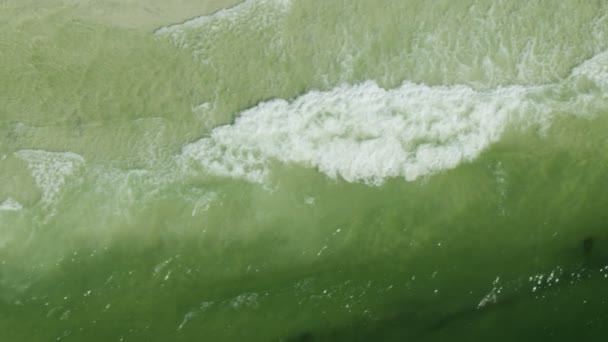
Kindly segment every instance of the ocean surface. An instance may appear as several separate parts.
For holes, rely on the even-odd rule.
[[[606,341],[608,337],[608,1],[548,0],[347,0],[146,1],[0,0],[0,341],[564,341]]]

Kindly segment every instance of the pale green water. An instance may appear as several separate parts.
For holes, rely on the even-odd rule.
[[[153,31],[84,16],[79,4],[0,1],[0,341],[293,341],[605,340],[608,315],[608,192],[608,3],[601,1],[358,1],[252,0],[217,13]]]

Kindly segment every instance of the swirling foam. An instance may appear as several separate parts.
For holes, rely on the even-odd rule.
[[[41,189],[42,193],[41,201],[46,204],[50,204],[56,200],[66,182],[66,178],[74,173],[80,167],[85,163],[83,158],[79,155],[71,152],[51,152],[40,150],[22,150],[15,153],[16,156],[26,162],[37,186]]]
[[[195,160],[210,173],[261,183],[267,179],[271,162],[293,163],[314,168],[332,178],[340,177],[349,182],[362,182],[372,185],[381,185],[387,178],[402,177],[410,182],[422,176],[453,168],[461,163],[475,159],[490,145],[498,140],[511,122],[550,125],[551,113],[563,111],[585,115],[607,107],[606,96],[596,96],[608,86],[608,50],[596,55],[573,69],[570,76],[557,83],[538,86],[506,86],[487,91],[476,90],[465,85],[443,86],[431,86],[406,82],[397,88],[386,90],[370,81],[357,85],[344,85],[328,91],[312,91],[290,102],[278,99],[262,103],[241,113],[233,124],[218,127],[207,137],[184,147],[181,157],[187,160]],[[545,97],[550,93],[559,93],[569,89],[570,96]],[[591,86],[580,87],[581,81]]]
[[[465,86],[443,86],[433,87],[405,82],[400,88],[384,90],[371,81],[354,86],[342,86],[327,92],[312,91],[292,102],[277,100],[263,103],[242,113],[233,125],[217,127],[208,137],[186,146],[182,155],[200,162],[210,173],[245,179],[254,182],[263,182],[269,173],[268,165],[271,160],[299,164],[315,168],[332,178],[341,177],[347,181],[379,185],[388,177],[402,177],[410,181],[427,174],[454,167],[463,161],[473,160],[488,146],[499,139],[512,114],[528,109],[525,97],[529,89],[517,86],[502,88],[489,92],[479,92]]]

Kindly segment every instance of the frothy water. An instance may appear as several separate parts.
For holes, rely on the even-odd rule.
[[[343,84],[326,91],[312,91],[291,100],[272,100],[238,113],[234,124],[215,128],[209,136],[184,147],[181,158],[196,160],[210,174],[245,179],[252,182],[262,183],[268,180],[270,164],[275,161],[315,168],[331,178],[339,177],[350,182],[362,182],[372,185],[382,185],[387,178],[399,177],[412,182],[420,177],[458,166],[461,162],[473,160],[500,138],[503,131],[510,126],[540,125],[546,131],[555,112],[564,111],[585,115],[596,112],[598,101],[604,101],[598,93],[607,78],[602,72],[606,64],[603,57],[606,53],[601,51],[553,82],[537,85],[513,85],[490,88],[472,80],[468,84],[442,85],[436,86],[406,81],[396,88],[385,89],[372,80],[350,86]],[[260,35],[259,46],[265,46],[269,52],[284,49],[288,51],[291,34],[281,30],[268,38],[268,27],[276,26],[282,28],[286,25],[283,19],[291,7],[283,1],[246,2],[210,16],[199,17],[181,24],[162,28],[155,33],[161,37],[169,37],[176,46],[191,51],[204,65],[217,66],[213,44],[222,37],[221,30],[252,30]],[[542,64],[544,71],[553,60],[538,51],[534,41],[521,52],[522,59],[516,68],[518,78],[523,79],[536,72],[525,63]],[[497,7],[487,9],[487,16],[480,24],[498,35],[500,49],[505,57],[514,53],[499,32],[501,24],[495,20]],[[503,82],[496,75],[509,69],[486,58],[481,65],[492,65],[484,74],[494,75],[487,85]],[[413,44],[422,56],[432,50],[431,60],[446,57],[446,53],[421,45],[416,37]],[[595,40],[605,36],[600,27],[606,16],[595,18],[591,26]],[[437,48],[441,48],[443,38],[434,33],[423,32],[424,40],[434,40]],[[549,93],[560,93],[565,90],[573,93],[568,97],[538,99]],[[349,59],[340,53],[338,58],[343,65]],[[342,68],[341,72],[352,76],[352,68]],[[468,13],[483,10],[472,4]],[[580,89],[581,78],[591,82]],[[202,106],[208,109],[210,104],[206,102]],[[542,27],[550,32],[555,29]]]
[[[570,77],[560,83],[541,86],[509,86],[487,91],[478,91],[463,85],[434,87],[406,82],[398,88],[385,90],[372,81],[353,86],[342,86],[326,92],[312,91],[292,101],[276,100],[263,103],[239,114],[234,124],[213,129],[211,135],[185,147],[182,156],[193,159],[200,163],[212,174],[246,179],[253,182],[264,182],[269,175],[268,165],[272,160],[314,167],[331,178],[339,176],[349,182],[361,181],[371,185],[381,185],[388,177],[401,177],[411,182],[422,176],[453,168],[465,161],[471,161],[500,138],[502,133],[509,124],[527,124],[534,122],[545,126],[550,124],[550,114],[562,108],[586,109],[599,100],[595,93],[576,93],[573,99],[564,99],[556,103],[538,101],[537,96],[561,87],[569,87],[583,77],[593,82],[589,85],[599,90],[605,88],[608,52],[602,52],[574,69]]]
[[[84,159],[77,154],[70,152],[51,152],[39,150],[22,150],[15,153],[17,157],[27,162],[28,167],[37,185],[42,191],[42,196],[41,201],[46,205],[58,200],[58,197],[68,178],[81,168],[85,163]]]
[[[20,203],[16,201],[11,198],[7,198],[7,199],[0,203],[0,211],[18,211],[22,209],[23,207]]]
[[[343,86],[328,92],[311,92],[291,102],[279,100],[264,103],[242,113],[233,125],[215,128],[210,136],[184,148],[183,156],[195,159],[212,173],[262,182],[268,173],[268,164],[272,160],[318,168],[323,173],[332,178],[339,176],[349,182],[359,181],[380,186],[387,177],[402,177],[410,181],[431,173],[456,167],[461,161],[471,161],[492,143],[497,141],[512,116],[531,107],[525,103],[526,89],[521,87],[504,88],[489,92],[479,92],[465,86],[435,87],[407,83],[396,89],[386,90],[371,81],[357,86]]]
[[[4,33],[0,37],[0,163],[0,328],[6,341],[294,341],[597,340],[606,334],[605,286],[608,278],[607,187],[608,67],[608,8],[605,2],[560,1],[398,0],[393,1],[249,0],[213,13],[187,13],[186,8],[220,8],[229,2],[184,0],[168,5],[142,0],[79,3],[57,0],[43,4],[11,0],[0,5]],[[170,17],[156,30],[149,24]]]

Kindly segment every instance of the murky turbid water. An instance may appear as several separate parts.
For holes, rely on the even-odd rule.
[[[608,329],[608,1],[408,0],[318,0],[176,1],[28,1],[0,0],[0,341],[605,341]]]

